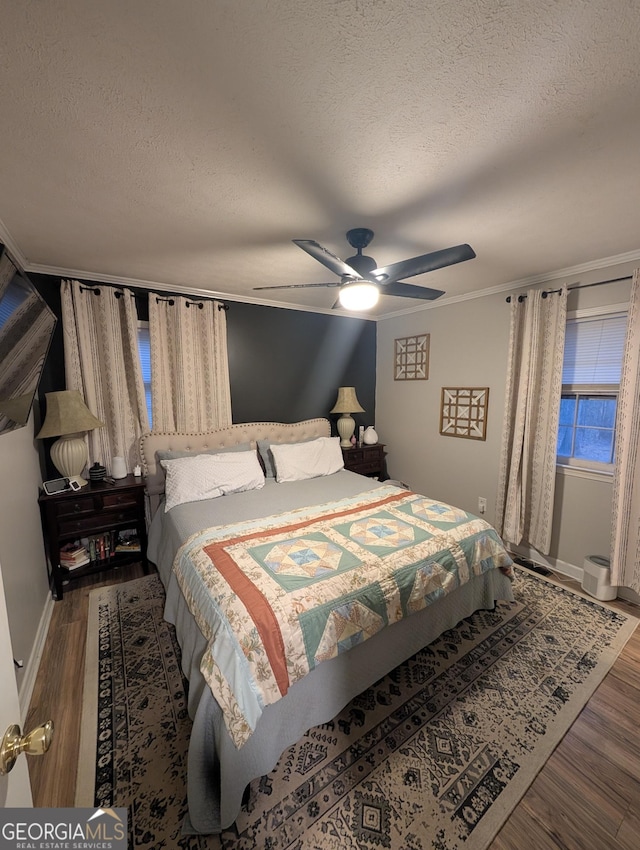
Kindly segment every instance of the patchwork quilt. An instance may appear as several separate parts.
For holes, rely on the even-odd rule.
[[[487,522],[460,509],[390,485],[329,504],[304,508],[267,518],[211,528],[192,536],[179,550],[173,567],[182,592],[208,644],[200,668],[223,712],[228,732],[238,748],[248,740],[265,706],[281,698],[293,683],[322,662],[350,649],[391,624],[422,609],[479,574],[498,567],[509,574],[512,562],[496,532]]]

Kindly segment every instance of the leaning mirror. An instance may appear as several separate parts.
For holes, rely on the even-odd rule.
[[[26,426],[56,323],[56,317],[30,281],[13,263],[1,245],[2,253],[0,257],[0,434]]]

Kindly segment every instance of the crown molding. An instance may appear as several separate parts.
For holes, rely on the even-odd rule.
[[[640,249],[624,253],[578,265],[516,280],[485,289],[446,298],[441,298],[436,301],[381,316],[377,320],[392,318],[489,296],[519,289],[587,273],[593,271],[640,260]],[[572,285],[578,284],[582,281],[572,281]]]
[[[377,321],[389,319],[485,297],[588,273],[597,270],[640,260],[640,249],[541,274],[530,276],[476,291],[424,303],[376,316],[327,308],[298,305],[279,301],[192,287],[185,287],[147,280],[100,274],[77,269],[71,269],[28,262],[0,219],[0,238],[17,263],[26,271],[36,273],[137,288],[217,299],[232,302],[245,303],[276,308]]]
[[[338,312],[330,308],[313,307],[274,300],[253,297],[213,290],[169,284],[148,280],[90,272],[78,269],[72,269],[27,262],[23,265],[24,270],[36,274],[42,274],[60,277],[64,279],[75,279],[124,287],[137,288],[153,291],[167,292],[176,295],[193,296],[230,302],[247,303],[260,306],[266,306],[305,312],[319,313],[333,316],[340,315],[349,318],[359,318],[373,320],[373,317],[360,313],[342,311]]]
[[[17,244],[11,236],[3,221],[0,218],[0,240],[7,250],[9,254],[18,266],[24,270],[26,270],[27,261]]]

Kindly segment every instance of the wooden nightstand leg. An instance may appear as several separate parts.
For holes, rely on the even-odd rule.
[[[63,596],[63,586],[62,577],[59,570],[52,568],[52,573],[53,583],[52,592],[53,598],[57,601],[62,600]]]

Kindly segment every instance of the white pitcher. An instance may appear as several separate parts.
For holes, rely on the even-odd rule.
[[[373,426],[370,426],[365,429],[363,436],[363,440],[364,444],[368,445],[372,445],[378,443],[378,436]]]

